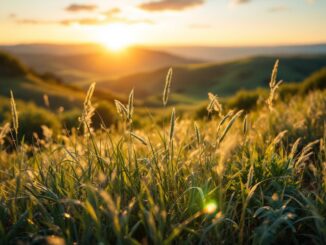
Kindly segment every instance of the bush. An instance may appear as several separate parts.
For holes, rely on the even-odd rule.
[[[98,129],[101,128],[101,124],[102,125],[106,127],[109,127],[116,122],[117,119],[115,109],[112,104],[109,103],[105,101],[102,101],[97,104],[94,115],[92,118],[92,126],[94,129]]]
[[[26,74],[27,72],[27,68],[14,57],[6,53],[2,52],[0,52],[0,74],[3,76],[21,76]]]
[[[25,104],[24,107],[22,106],[17,107],[19,119],[19,123],[18,136],[20,140],[24,137],[26,143],[31,143],[34,141],[33,137],[33,133],[37,133],[39,138],[43,138],[43,131],[41,126],[44,125],[51,129],[56,134],[60,129],[60,123],[57,117],[52,113],[44,109],[38,107],[33,104]],[[11,118],[7,118],[7,122],[11,120]]]
[[[66,111],[61,114],[60,120],[63,128],[66,129],[70,130],[75,127],[76,129],[79,125],[79,117],[80,117],[82,113],[81,110],[77,109],[73,109],[73,110]]]
[[[109,103],[105,101],[100,101],[96,106],[96,108],[94,114],[92,118],[92,127],[95,129],[100,129],[102,125],[106,127],[109,127],[117,121],[116,115],[115,108]],[[69,130],[73,128],[74,127],[76,128],[80,125],[79,118],[82,114],[82,111],[78,109],[74,109],[63,113],[60,118],[63,127]]]
[[[314,73],[305,80],[303,82],[301,85],[300,91],[302,94],[306,94],[311,91],[316,90],[321,90],[326,88],[326,68],[323,69]]]
[[[266,90],[261,89],[257,89],[253,91],[240,90],[236,95],[229,99],[227,103],[227,107],[231,109],[243,109],[247,111],[249,111],[255,108],[256,108],[257,104],[258,101],[261,96],[265,97],[268,95],[267,94]]]
[[[281,84],[279,88],[279,95],[281,100],[285,101],[290,100],[288,99],[294,96],[297,95],[300,89],[300,85],[296,83],[283,83],[285,84]]]

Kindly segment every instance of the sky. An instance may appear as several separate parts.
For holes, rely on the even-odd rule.
[[[27,0],[2,0],[0,4],[0,44],[32,43],[84,43],[93,42],[103,44],[115,49],[130,45],[158,45],[217,46],[243,46],[326,43],[326,0],[112,0],[108,1],[100,0]]]

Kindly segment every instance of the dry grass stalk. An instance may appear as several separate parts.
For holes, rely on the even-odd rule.
[[[84,135],[87,135],[89,131],[91,131],[92,128],[91,127],[92,122],[91,119],[93,117],[95,109],[91,101],[95,88],[96,83],[92,83],[89,88],[84,101],[84,106],[82,115],[80,119],[80,122],[84,123],[83,124]]]
[[[19,124],[18,113],[16,108],[16,104],[14,98],[13,93],[14,92],[10,91],[11,98],[10,101],[11,109],[12,119],[13,127],[17,136],[18,133]]]
[[[168,101],[168,98],[170,91],[171,84],[173,71],[172,68],[170,68],[167,74],[166,78],[165,85],[163,93],[163,105],[166,106]]]
[[[277,81],[277,77],[279,62],[279,60],[278,59],[275,63],[272,73],[270,82],[269,84],[270,88],[270,92],[269,97],[266,102],[271,112],[272,111],[274,110],[273,105],[273,103],[276,98],[276,91],[280,85],[283,81],[282,80],[278,82]]]

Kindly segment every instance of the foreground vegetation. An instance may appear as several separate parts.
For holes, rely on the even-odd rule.
[[[43,126],[43,137],[34,134],[35,144],[26,144],[20,131],[19,105],[11,98],[12,123],[3,125],[0,136],[2,148],[0,155],[0,238],[2,243],[66,244],[92,244],[96,243],[107,244],[235,244],[326,244],[326,133],[325,129],[326,111],[326,92],[318,90],[304,96],[293,96],[287,102],[277,101],[278,84],[276,80],[276,66],[270,83],[271,93],[263,100],[269,102],[259,109],[247,114],[243,111],[226,111],[214,95],[209,94],[208,112],[214,115],[211,119],[194,122],[191,118],[178,118],[178,112],[173,109],[170,117],[163,120],[160,124],[152,123],[141,129],[135,129],[133,123],[134,105],[134,92],[130,93],[128,105],[115,101],[120,118],[117,127],[107,128],[103,119],[101,130],[94,131],[92,125],[94,108],[91,100],[95,85],[91,86],[84,103],[84,110],[75,129],[68,133],[54,134],[53,129]],[[168,74],[162,104],[167,105],[171,83],[172,71]],[[150,114],[142,120],[153,120]]]

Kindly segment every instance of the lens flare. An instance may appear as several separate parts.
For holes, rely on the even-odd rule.
[[[212,202],[207,203],[204,208],[204,213],[209,214],[213,214],[217,209],[217,203],[212,201]]]

